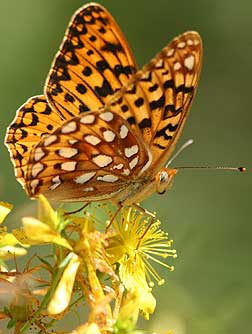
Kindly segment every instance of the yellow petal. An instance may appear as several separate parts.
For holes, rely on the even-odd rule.
[[[7,246],[5,245],[11,246],[12,244],[12,246],[17,244],[18,242],[18,241],[12,233],[5,233],[1,235],[0,236],[0,247]]]
[[[57,213],[58,212],[54,211],[49,202],[43,195],[40,195],[38,199],[39,206],[38,207],[38,219],[44,223],[50,226],[51,228],[56,229],[58,225],[58,220]]]
[[[53,210],[53,209],[47,199],[43,195],[39,195],[38,202],[39,203],[38,210],[38,219],[44,223],[50,226],[51,228],[56,229],[58,225],[58,221],[57,212]]]
[[[66,309],[69,304],[71,298],[73,286],[74,284],[76,275],[80,264],[79,257],[75,254],[73,254],[73,255],[67,266],[64,271],[61,279],[57,287],[53,297],[50,302],[48,308],[48,313],[52,315],[61,313],[62,312]]]
[[[67,242],[67,240],[61,237],[59,233],[40,221],[35,218],[31,217],[24,217],[23,219],[22,217],[23,228],[26,235],[28,239],[37,244],[50,243],[54,243],[60,245],[69,249],[72,250],[72,249],[71,245]]]
[[[5,202],[0,201],[0,224],[1,224],[12,209],[13,207],[14,206],[10,204]]]
[[[147,290],[140,288],[136,290],[137,291],[139,303],[138,305],[139,309],[146,320],[149,320],[149,314],[152,314],[155,310],[156,304],[156,300],[153,296],[152,293]]]
[[[135,288],[136,286],[141,287],[146,290],[152,291],[151,290],[151,289],[148,285],[146,278],[145,267],[143,262],[140,257],[137,256],[134,260],[130,258],[122,261],[121,262],[119,269],[119,276],[123,284],[127,290],[130,290]]]
[[[120,308],[120,312],[117,320],[115,326],[120,334],[120,329],[122,323],[125,330],[125,326],[130,334],[130,329],[134,328],[137,322],[139,314],[139,309],[138,294],[133,290],[129,290],[131,291],[127,291],[127,293],[123,299],[123,300],[122,304]]]
[[[26,250],[20,247],[6,246],[2,247],[0,247],[0,259],[6,259],[13,258],[14,253],[15,255],[16,256],[21,256],[26,254],[27,252]]]
[[[20,243],[23,245],[27,246],[32,244],[37,244],[37,242],[33,242],[33,243],[31,241],[27,236],[23,228],[19,228],[21,229],[14,229],[13,228],[12,233],[18,241]]]

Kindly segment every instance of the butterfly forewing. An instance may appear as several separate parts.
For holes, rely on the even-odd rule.
[[[201,65],[202,45],[199,34],[195,32],[187,32],[176,38],[155,57],[154,59],[135,75],[121,91],[117,92],[108,105],[113,111],[125,118],[134,130],[136,134],[139,134],[148,145],[152,154],[152,164],[150,170],[151,174],[157,172],[166,161],[171,153],[178,139],[181,132],[187,115],[198,83]]]
[[[27,172],[27,165],[32,148],[39,142],[43,135],[46,135],[58,127],[64,120],[57,114],[51,110],[44,96],[38,96],[31,98],[18,110],[15,118],[7,131],[5,141],[8,146],[14,167],[17,180],[25,187],[25,176]]]
[[[113,193],[122,191],[130,182],[137,178],[142,167],[148,163],[149,157],[143,142],[136,137],[124,119],[118,115],[109,111],[104,110],[97,112],[91,112],[85,113],[66,122],[59,128],[48,136],[45,136],[31,152],[28,168],[26,182],[27,191],[31,197],[41,193],[54,200],[77,201],[110,198]]]
[[[101,6],[97,4],[92,4],[82,7],[74,16],[66,32],[65,37],[59,51],[54,60],[45,88],[45,93],[52,107],[65,117],[77,115],[88,110],[96,110],[104,105],[118,89],[122,87],[136,71],[136,66],[134,58],[124,37],[111,15]]]

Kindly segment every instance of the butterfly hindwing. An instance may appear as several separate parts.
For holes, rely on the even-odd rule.
[[[136,64],[127,42],[115,21],[105,8],[97,4],[90,4],[78,10],[73,17],[59,51],[54,59],[45,88],[45,93],[51,106],[61,114],[67,118],[89,110],[96,110],[104,106],[114,93],[123,86],[136,71]]]
[[[61,127],[47,136],[43,137],[36,147],[31,151],[28,167],[26,181],[26,190],[30,196],[36,196],[41,193],[54,200],[63,200],[74,201],[108,198],[116,191],[121,191],[130,182],[137,178],[140,171],[148,162],[149,158],[148,154],[142,141],[139,141],[123,118],[116,114],[109,111],[104,110],[97,112],[89,112],[73,118],[69,121],[65,122]]]

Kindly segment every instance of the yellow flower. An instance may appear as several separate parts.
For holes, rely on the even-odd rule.
[[[74,284],[76,277],[77,272],[80,264],[80,260],[78,256],[73,253],[69,253],[71,254],[71,258],[64,271],[55,291],[53,297],[50,302],[48,306],[48,312],[50,315],[54,315],[58,314],[62,312],[66,309],[69,304],[71,297]]]
[[[38,219],[33,217],[26,217],[22,218],[23,228],[14,230],[13,232],[18,240],[24,244],[31,245],[42,244],[46,244],[50,243],[56,245],[64,247],[66,251],[60,253],[61,255],[57,268],[54,274],[54,278],[49,291],[45,297],[44,304],[48,303],[48,313],[51,315],[55,315],[64,311],[69,304],[71,297],[73,288],[80,262],[78,256],[72,252],[73,249],[69,241],[60,234],[68,222],[66,219],[61,218],[57,211],[55,211],[45,197],[41,195],[38,200]]]
[[[5,202],[0,201],[0,224],[2,223],[8,214],[9,214],[13,207],[14,206],[10,204]]]
[[[176,258],[176,251],[170,248],[173,241],[168,239],[168,235],[160,229],[160,221],[151,222],[149,217],[143,215],[132,207],[122,208],[120,220],[117,218],[113,225],[115,232],[109,239],[109,245],[106,249],[111,263],[119,263],[119,276],[126,289],[134,292],[138,299],[138,306],[144,317],[148,319],[149,315],[154,312],[156,304],[155,299],[152,294],[152,288],[154,284],[152,278],[157,281],[159,285],[164,284],[164,279],[162,279],[151,263],[151,261],[161,265],[171,270],[175,268],[160,260],[160,258],[165,259],[170,256]]]
[[[38,215],[39,219],[32,217],[26,217],[22,218],[23,229],[12,230],[18,240],[24,244],[33,245],[38,244],[42,244],[53,243],[64,247],[72,251],[72,247],[66,239],[62,237],[60,233],[66,222],[60,218],[57,212],[53,210],[46,198],[40,194],[38,201],[39,205],[38,210]]]
[[[15,245],[19,243],[19,242],[12,233],[7,233],[7,229],[5,226],[1,226],[0,231],[0,259],[8,259],[13,256],[14,253],[16,255],[14,256],[19,256],[24,255],[27,253],[25,249],[20,247],[16,247]],[[13,206],[11,204],[4,202],[0,202],[0,223],[1,225],[8,214],[9,214],[12,209]]]

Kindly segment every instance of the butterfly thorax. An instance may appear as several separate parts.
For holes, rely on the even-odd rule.
[[[174,169],[170,169],[164,167],[158,172],[154,178],[150,175],[146,175],[140,179],[135,180],[129,183],[127,188],[120,192],[116,198],[116,202],[125,205],[129,205],[133,203],[137,203],[140,202],[154,192],[156,192],[159,194],[163,194],[171,187],[173,179],[178,170]]]

